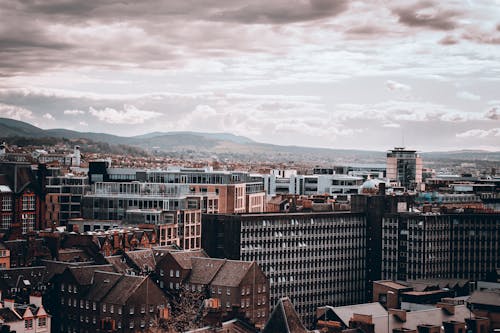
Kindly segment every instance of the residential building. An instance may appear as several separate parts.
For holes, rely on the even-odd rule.
[[[367,249],[366,220],[363,214],[329,212],[325,213],[254,214],[234,215],[203,215],[203,247],[209,256],[237,260],[256,261],[270,280],[270,302],[275,305],[281,297],[290,296],[304,321],[309,326],[313,324],[315,308],[323,304],[352,304],[363,302],[366,296],[366,263]]]
[[[50,298],[59,302],[53,304],[53,323],[55,331],[60,332],[133,332],[158,325],[158,321],[165,313],[168,301],[165,295],[148,276],[136,276],[114,273],[112,267],[108,265],[98,266],[69,267],[52,279],[53,287]]]
[[[269,281],[255,261],[245,261],[209,258],[204,251],[188,251],[160,250],[154,249],[155,257],[157,261],[155,278],[160,287],[171,293],[178,293],[184,290],[189,290],[194,293],[200,293],[213,300],[220,306],[223,317],[239,315],[257,327],[262,329],[269,316]]]
[[[0,213],[2,220],[0,226],[2,230],[9,231],[12,239],[19,237],[23,234],[40,229],[42,225],[44,213],[44,195],[35,173],[32,169],[30,163],[10,162],[0,162],[0,186],[1,206]]]
[[[38,295],[31,295],[28,304],[16,304],[13,300],[5,299],[1,299],[1,293],[0,295],[0,326],[7,325],[11,332],[22,333],[51,333],[51,317],[45,310],[42,304],[42,297]]]

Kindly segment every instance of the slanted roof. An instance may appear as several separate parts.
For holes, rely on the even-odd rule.
[[[254,262],[228,260],[227,260],[218,271],[211,283],[218,286],[238,287],[245,276],[251,268]]]
[[[43,266],[36,266],[34,267],[24,267],[5,269],[0,269],[0,281],[4,284],[10,288],[17,288],[21,282],[27,285],[24,281],[25,280],[29,281],[29,285],[34,286],[40,285],[46,281],[47,269]]]
[[[304,326],[297,313],[295,310],[293,305],[288,297],[284,297],[279,300],[272,313],[262,332],[265,333],[274,333],[278,332],[287,333],[305,333],[309,332]]]
[[[404,284],[397,282],[389,280],[385,280],[387,281],[374,281],[378,284],[381,285],[394,289],[398,290],[402,289],[406,289],[410,288],[410,287]]]
[[[99,270],[100,271],[104,271],[113,272],[113,267],[110,265],[90,265],[92,266],[73,267],[69,267],[70,272],[72,273],[76,280],[79,285],[91,285],[92,281],[95,271]]]
[[[381,304],[377,302],[368,303],[337,307],[329,307],[342,322],[345,326],[349,326],[349,322],[355,312],[357,314],[372,315],[372,317],[387,317],[387,312]]]
[[[206,285],[210,284],[216,275],[219,270],[224,264],[226,260],[225,259],[205,258],[198,258],[194,257],[196,258],[191,258],[192,265],[192,269],[189,278],[189,283],[193,284],[197,284]]]
[[[122,256],[108,256],[110,257],[105,257],[106,262],[113,266],[114,270],[119,273],[125,273],[131,268],[127,263]]]
[[[153,251],[150,249],[146,249],[142,250],[138,250],[126,252],[125,255],[139,270],[152,270],[154,269],[156,264]]]
[[[21,321],[23,319],[17,313],[13,311],[9,308],[7,307],[3,307],[5,308],[0,308],[0,319],[2,319],[5,323]]]
[[[92,301],[99,301],[106,296],[111,289],[115,286],[122,277],[122,275],[117,273],[106,272],[100,271],[95,271],[93,278],[93,282],[89,290],[88,290],[86,298]]]
[[[192,268],[192,263],[191,258],[197,257],[202,258],[208,258],[208,256],[204,250],[192,250],[188,251],[170,251],[170,254],[175,260],[179,265],[181,267],[184,269],[189,270]]]
[[[103,299],[103,301],[107,303],[118,304],[124,305],[128,299],[135,291],[148,277],[126,275],[122,275],[121,277],[113,287]],[[143,296],[146,297],[146,295]]]
[[[0,185],[0,193],[12,193],[12,191],[9,186],[5,185]]]
[[[474,292],[467,301],[468,303],[477,304],[488,305],[493,306],[500,307],[500,291],[490,290],[492,291],[474,291]]]

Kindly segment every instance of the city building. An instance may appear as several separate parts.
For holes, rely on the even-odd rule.
[[[19,304],[9,299],[1,299],[2,295],[0,293],[0,326],[8,326],[9,332],[24,333],[51,333],[51,316],[46,312],[42,303],[42,297],[38,295],[31,295],[28,304]]]
[[[263,212],[265,209],[265,194],[262,182],[257,181],[248,172],[232,171],[215,171],[211,168],[192,168],[170,167],[165,170],[153,170],[126,168],[116,168],[110,167],[110,161],[95,161],[89,163],[89,178],[91,185],[95,182],[131,182],[135,181],[151,183],[166,184],[184,184],[189,185],[191,192],[200,193],[215,193],[219,198],[217,211],[221,213],[232,213]]]
[[[401,147],[397,147],[387,153],[387,165],[386,176],[391,181],[396,182],[407,189],[413,189],[411,190],[419,189],[419,187],[422,182],[422,169],[423,165],[422,160],[415,150],[407,150]]]
[[[406,280],[448,278],[466,279],[476,281],[485,279],[487,274],[500,266],[500,220],[498,214],[465,213],[455,214],[423,213],[398,213],[385,215],[382,220],[382,279],[395,280]]]
[[[315,308],[323,304],[352,304],[363,302],[366,296],[366,265],[367,249],[366,220],[363,214],[329,212],[325,213],[254,214],[230,215],[203,215],[203,233],[202,244],[204,249],[210,257],[224,258],[236,260],[256,261],[270,280],[270,303],[276,305],[281,297],[290,296],[306,325],[313,325]]]
[[[44,195],[43,190],[38,181],[35,173],[32,169],[30,163],[10,162],[0,162],[0,191],[1,203],[0,214],[2,218],[0,228],[5,231],[8,231],[13,239],[32,231],[39,230],[42,225],[44,214]]]
[[[465,332],[466,323],[475,324],[480,322],[483,327],[485,333],[489,331],[489,322],[475,317],[464,304],[463,301],[460,302],[453,300],[439,303],[434,307],[421,310],[409,311],[394,309],[386,310],[378,302],[359,304],[348,306],[335,307],[331,306],[325,306],[318,308],[317,315],[317,323],[338,323],[341,329],[356,328],[362,328],[364,332],[383,333],[391,332],[394,333],[410,332],[421,333],[460,332],[458,328]],[[456,326],[456,330],[448,330]]]
[[[159,244],[163,246],[173,244],[180,246],[185,249],[201,249],[201,212],[217,212],[219,205],[218,196],[213,193],[193,193],[187,184],[146,183],[142,182],[95,182],[93,186],[92,192],[86,194],[82,200],[82,217],[87,220],[123,221],[133,225],[150,224],[159,230]]]
[[[158,322],[166,313],[168,301],[162,290],[147,276],[136,276],[114,273],[111,265],[100,265],[96,266],[68,267],[60,274],[55,275],[51,280],[52,286],[50,297],[52,301],[53,325],[56,332],[133,332],[151,327],[158,326]]]
[[[326,194],[330,195],[347,194],[359,194],[364,180],[361,176],[356,176],[341,174],[326,174],[300,175],[295,172],[275,172],[267,175],[259,175],[263,182],[265,191],[269,196],[282,195],[321,195]]]
[[[52,228],[60,226],[66,226],[69,219],[81,217],[81,208],[80,206],[82,197],[90,189],[87,176],[76,176],[72,174],[61,175],[59,171],[57,175],[46,177],[46,190],[45,203],[46,207],[45,216],[46,225]]]
[[[154,249],[156,262],[155,277],[160,287],[171,293],[177,293],[188,290],[194,293],[200,293],[213,300],[219,304],[224,317],[238,315],[259,328],[263,328],[269,316],[269,281],[255,261],[245,261],[209,258],[203,250],[195,251],[182,251]]]

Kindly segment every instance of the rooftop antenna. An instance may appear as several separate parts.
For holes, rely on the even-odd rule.
[[[404,132],[403,128],[401,128],[402,142],[402,147],[405,147],[404,136]]]

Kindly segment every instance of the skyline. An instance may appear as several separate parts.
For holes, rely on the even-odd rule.
[[[259,142],[287,145],[384,150],[401,145],[423,151],[470,149],[499,150],[500,122],[500,1],[415,1],[298,1],[246,2],[197,1],[132,3],[112,2],[105,4],[67,0],[41,1],[19,1],[0,4],[0,13],[4,19],[0,24],[0,116],[25,121],[43,128],[63,128],[128,136],[157,131],[184,131],[227,132],[248,137]]]

